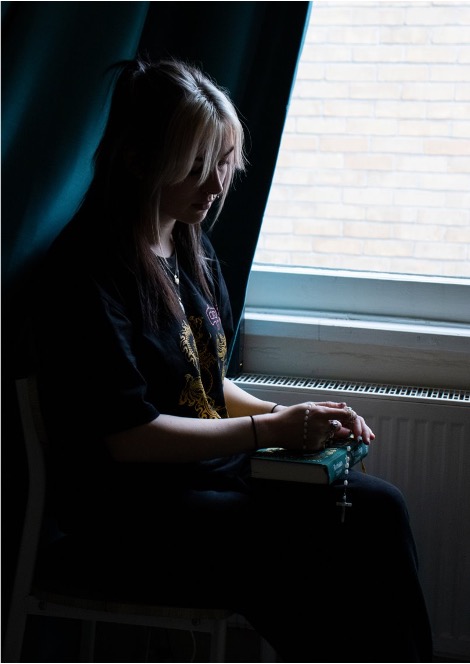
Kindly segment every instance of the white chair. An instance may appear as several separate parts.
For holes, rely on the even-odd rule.
[[[16,380],[16,387],[28,461],[29,489],[26,511],[6,630],[3,642],[2,662],[20,662],[27,617],[33,615],[76,619],[82,622],[80,653],[80,662],[93,662],[96,622],[120,623],[179,630],[207,632],[211,635],[210,650],[210,662],[224,662],[228,618],[233,615],[233,611],[223,608],[210,609],[166,606],[130,602],[126,599],[109,601],[100,594],[87,591],[86,595],[39,586],[35,583],[34,572],[43,523],[45,498],[45,445],[47,441],[39,407],[35,378],[29,377]]]

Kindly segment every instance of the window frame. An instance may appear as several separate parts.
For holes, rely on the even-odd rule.
[[[469,389],[470,382],[470,279],[429,277],[254,264],[249,277],[242,325],[243,335],[241,362],[243,372],[372,381],[385,383],[450,387]]]

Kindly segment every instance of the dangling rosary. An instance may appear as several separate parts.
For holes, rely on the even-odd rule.
[[[350,459],[349,454],[351,451],[351,446],[347,444],[346,451],[347,451],[346,460],[343,483],[343,493],[342,500],[336,502],[336,506],[341,507],[341,523],[345,523],[346,507],[352,507],[352,502],[348,502],[347,497],[348,478],[349,474]],[[351,423],[352,423],[356,420],[357,416],[355,412],[351,407],[347,406],[345,409],[349,411]]]
[[[347,445],[346,449],[347,453],[345,463],[345,467],[343,483],[343,493],[341,501],[336,501],[336,506],[341,508],[341,523],[345,523],[346,507],[352,507],[352,502],[348,502],[347,495],[348,479],[349,473],[351,445]],[[307,450],[308,424],[309,416],[312,408],[315,404],[308,401],[304,416],[303,443],[303,450]],[[331,442],[336,431],[341,427],[341,423],[336,420],[330,420],[330,431],[324,443],[325,447]],[[351,424],[353,423],[358,416],[350,406],[346,407],[349,412]],[[362,470],[365,472],[364,464],[362,462]]]
[[[352,507],[352,503],[347,501],[347,489],[348,485],[349,465],[349,455],[347,455],[346,459],[345,476],[343,482],[343,495],[341,501],[336,502],[336,506],[341,507],[341,523],[345,522],[346,507]],[[351,450],[351,447],[349,444],[346,448],[348,454]]]

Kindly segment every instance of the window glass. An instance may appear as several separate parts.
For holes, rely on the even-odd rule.
[[[441,277],[470,278],[470,18],[469,2],[396,2],[391,0],[359,1],[315,0],[312,4],[309,23],[290,104],[277,165],[255,258],[255,265],[294,266]]]

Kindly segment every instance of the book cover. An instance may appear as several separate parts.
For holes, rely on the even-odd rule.
[[[368,453],[368,446],[363,443],[348,439],[343,443],[327,447],[323,450],[313,453],[306,454],[289,451],[283,448],[267,448],[257,451],[251,458],[251,478],[315,483],[322,484],[328,484],[344,476],[347,465],[347,459],[349,459],[349,468],[361,461]]]
[[[362,442],[353,441],[353,444],[349,443],[351,450],[348,452],[349,456],[349,467],[351,468],[355,465],[363,460],[367,455],[369,451],[369,446]]]

